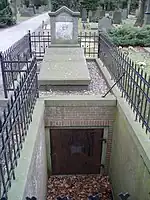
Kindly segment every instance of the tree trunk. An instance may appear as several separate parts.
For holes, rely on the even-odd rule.
[[[145,23],[143,24],[148,25],[150,25],[150,0],[148,0],[147,5],[146,14],[145,19]]]
[[[131,0],[128,0],[127,8],[128,12],[128,16],[130,14],[131,2]]]
[[[142,26],[144,22],[144,16],[145,8],[146,0],[139,0],[139,11],[136,22],[135,22],[134,26]]]

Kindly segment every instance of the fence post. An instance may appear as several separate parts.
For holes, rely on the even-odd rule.
[[[98,58],[100,58],[100,40],[101,40],[100,36],[100,32],[98,32]]]
[[[30,58],[32,58],[32,50],[31,37],[31,33],[29,29],[28,36],[29,48]]]
[[[0,52],[0,62],[2,74],[3,86],[5,99],[6,98],[8,97],[7,92],[7,88],[6,85],[7,87],[6,82],[6,75],[4,69],[5,65],[4,67],[4,61],[3,63],[4,59],[2,52]]]

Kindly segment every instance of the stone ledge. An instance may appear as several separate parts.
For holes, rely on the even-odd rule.
[[[70,96],[66,95],[63,96],[59,95],[61,96],[56,95],[58,96],[44,97],[40,97],[41,101],[43,99],[45,103],[45,107],[55,106],[64,107],[64,106],[71,107],[76,107],[76,106],[80,107],[84,107],[86,106],[91,107],[102,106],[115,107],[116,105],[116,98],[112,95],[108,95],[107,97],[103,98],[99,95],[93,95],[95,96],[89,95],[74,95]]]

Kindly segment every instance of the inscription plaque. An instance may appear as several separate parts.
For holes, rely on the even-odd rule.
[[[56,39],[71,40],[72,40],[73,36],[73,23],[71,22],[56,22]]]

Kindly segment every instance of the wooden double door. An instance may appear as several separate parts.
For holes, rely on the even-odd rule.
[[[51,153],[52,165],[52,173],[57,175],[60,174],[60,175],[67,174],[95,174],[99,173],[100,165],[101,163],[102,147],[103,129],[53,129],[50,131],[51,143],[51,149],[52,155]]]

